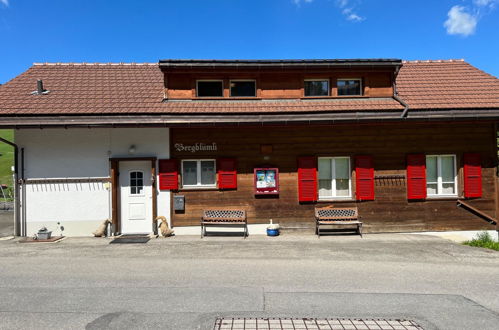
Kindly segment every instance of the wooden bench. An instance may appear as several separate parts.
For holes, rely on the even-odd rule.
[[[332,225],[356,225],[356,231],[362,238],[362,223],[359,219],[358,211],[357,207],[341,208],[328,207],[315,208],[316,228],[316,233],[320,239],[321,231],[320,232],[321,226]]]
[[[231,227],[242,227],[244,230],[244,238],[248,237],[248,231],[246,213],[244,210],[236,209],[229,210],[217,209],[208,209],[203,211],[203,215],[201,221],[201,239],[206,235],[206,226]]]

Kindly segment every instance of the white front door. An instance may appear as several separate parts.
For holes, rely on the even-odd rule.
[[[120,207],[121,229],[122,234],[129,234],[148,233],[152,232],[152,174],[150,161],[120,161],[119,166],[120,200]]]

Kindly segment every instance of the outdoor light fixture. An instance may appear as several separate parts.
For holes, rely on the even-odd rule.
[[[136,152],[136,147],[135,145],[131,145],[128,150],[128,152],[131,156],[132,155]]]

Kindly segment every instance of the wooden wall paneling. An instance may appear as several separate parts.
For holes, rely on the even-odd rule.
[[[372,155],[375,166],[375,175],[405,175],[405,158],[407,153],[422,152],[429,154],[453,153],[457,155],[459,164],[462,153],[472,151],[481,153],[485,157],[491,158],[491,125],[482,123],[427,123],[419,125],[407,123],[378,126],[374,125],[279,127],[265,128],[259,127],[219,128],[172,128],[172,143],[192,144],[197,142],[208,143],[217,142],[218,152],[181,153],[171,150],[174,158],[202,158],[235,157],[238,164],[238,189],[233,191],[206,191],[182,190],[178,193],[186,195],[186,211],[182,214],[172,214],[176,226],[197,225],[203,209],[207,207],[242,207],[247,210],[249,223],[268,223],[270,218],[284,226],[296,224],[310,227],[313,223],[313,205],[300,205],[298,201],[296,156],[307,154],[330,156],[354,156],[358,154]],[[436,230],[481,229],[490,227],[487,223],[456,207],[456,200],[413,202],[407,202],[405,180],[397,182],[375,180],[376,200],[357,203],[353,201],[331,203],[337,205],[356,203],[369,231]],[[253,194],[253,168],[263,165],[279,167],[280,173],[280,195],[276,198],[256,198]],[[483,162],[483,197],[471,202],[485,212],[495,213],[496,194],[494,187],[494,167],[489,163]],[[261,144],[271,144],[273,148],[272,155],[261,155]],[[352,182],[356,180],[352,165]],[[356,187],[352,184],[352,193],[354,197]],[[460,178],[459,191],[463,187]]]

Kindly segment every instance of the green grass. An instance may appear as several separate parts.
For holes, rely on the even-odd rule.
[[[468,245],[469,246],[486,248],[491,249],[498,251],[499,251],[499,242],[494,241],[493,239],[488,232],[482,232],[477,235],[477,237],[472,239],[473,240],[463,242],[464,245]]]
[[[12,172],[11,168],[14,164],[14,149],[13,147],[2,142],[0,142],[0,184],[5,184],[12,188],[13,183],[12,176]],[[13,142],[14,131],[10,129],[0,129],[0,137],[8,140]]]

